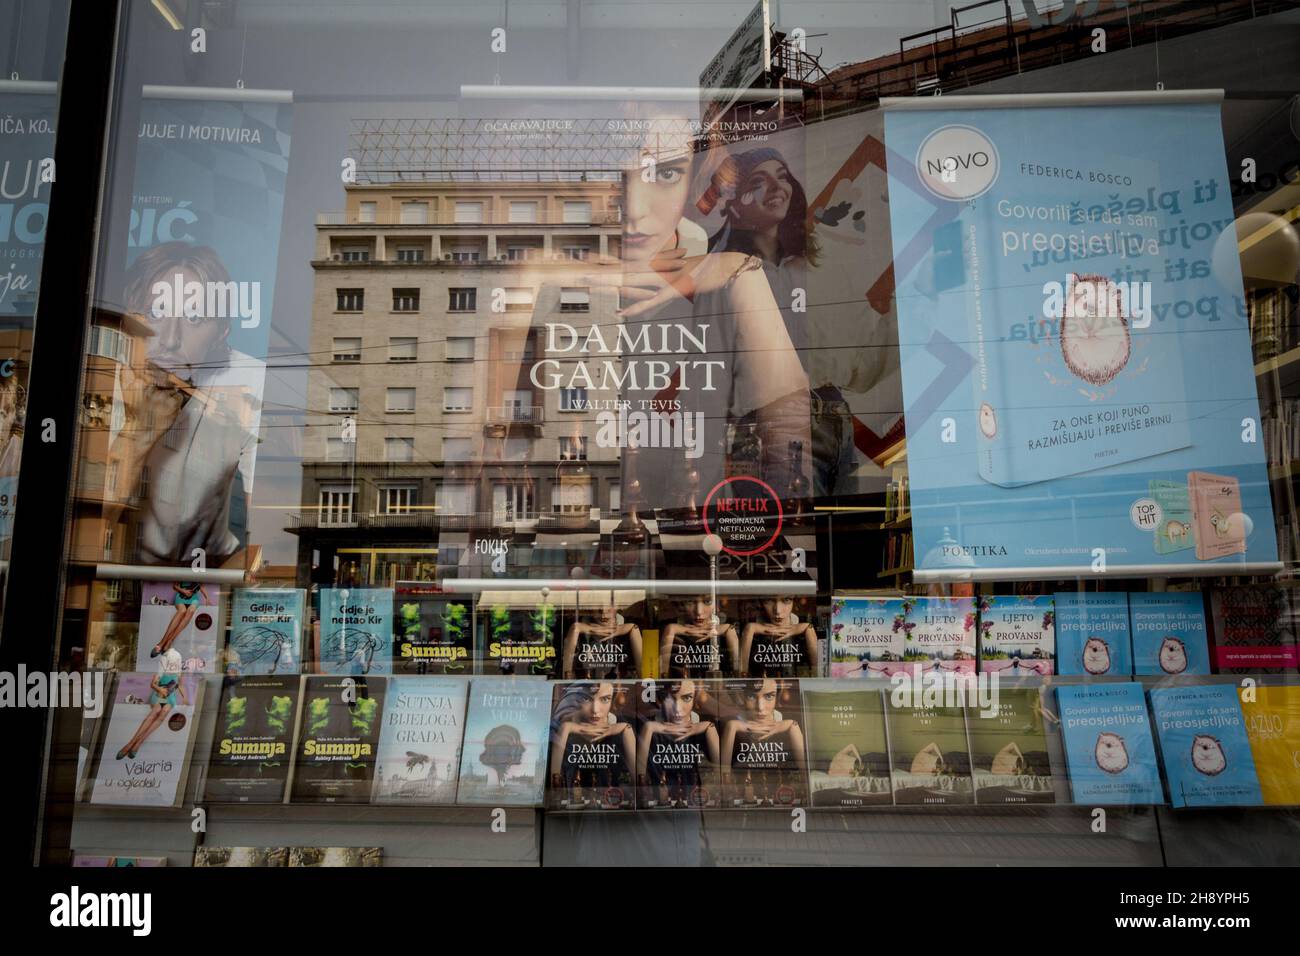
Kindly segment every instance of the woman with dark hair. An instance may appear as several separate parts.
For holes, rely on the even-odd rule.
[[[709,240],[709,251],[732,251],[760,257],[765,263],[780,266],[795,259],[816,267],[819,251],[815,235],[807,229],[807,199],[802,185],[793,174],[780,152],[770,146],[741,153],[724,161],[712,177],[713,195],[724,200],[722,210],[724,225]],[[773,288],[780,304],[780,289]]]
[[[592,802],[586,791],[595,790],[597,806],[622,807],[629,806],[627,789],[635,754],[635,735],[631,725],[613,715],[615,688],[611,682],[578,682],[556,687],[557,698],[552,713],[550,771],[555,804],[563,808],[584,806]]]
[[[757,452],[740,473],[764,479],[781,497],[795,497],[809,483],[802,449],[809,447],[808,383],[757,255],[714,250],[698,256],[690,238],[699,228],[685,215],[701,175],[690,128],[674,116],[640,119],[636,159],[625,175],[620,269],[588,276],[590,286],[617,289],[620,305],[615,322],[593,334],[578,332],[582,350],[621,355],[620,396],[628,413],[624,448],[636,444],[635,474],[625,458],[623,510],[697,511],[708,491],[733,474],[735,425],[745,420]],[[610,422],[596,437],[616,432],[617,422]],[[599,341],[618,345],[601,350]]]
[[[758,259],[783,317],[790,338],[807,372],[807,352],[812,340],[805,312],[793,309],[797,289],[807,296],[809,267],[816,268],[821,250],[810,224],[806,192],[779,150],[764,146],[727,157],[712,175],[709,189],[696,206],[707,215],[721,202],[723,226],[709,238],[709,251],[741,253]],[[827,384],[810,391],[810,402],[814,495],[820,497],[833,494],[838,483],[849,477],[856,465],[851,411],[839,389]]]

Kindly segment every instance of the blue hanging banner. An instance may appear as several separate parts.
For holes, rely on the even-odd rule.
[[[1262,573],[1280,569],[1233,211],[1216,93],[961,97],[962,109],[921,101],[886,101],[885,133],[894,161],[888,169],[893,249],[923,249],[895,278],[918,581],[1118,575]]]

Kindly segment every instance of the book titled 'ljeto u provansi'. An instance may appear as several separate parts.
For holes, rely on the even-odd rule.
[[[991,595],[980,598],[979,670],[984,673],[998,672],[1004,677],[1027,675],[1048,675],[1054,673],[1055,641],[1055,615],[1053,598],[1049,595],[1026,596]]]
[[[1213,684],[1209,685],[1153,688],[1149,695],[1172,804],[1175,808],[1235,805],[1261,805],[1263,798],[1235,684]]]
[[[1056,696],[1072,795],[1075,803],[1093,805],[1131,805],[1156,804],[1164,802],[1143,688],[1138,683],[1098,683],[1057,687]]]
[[[301,677],[297,675],[252,675],[245,678],[225,678],[207,772],[206,799],[211,802],[279,803],[284,800],[293,753],[295,722],[298,715]]]

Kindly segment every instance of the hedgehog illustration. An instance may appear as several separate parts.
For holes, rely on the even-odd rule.
[[[1168,674],[1179,674],[1186,670],[1188,663],[1185,645],[1181,640],[1171,635],[1166,635],[1161,643],[1158,657],[1161,669]]]
[[[1095,746],[1094,756],[1098,768],[1109,774],[1119,774],[1129,767],[1129,757],[1124,739],[1118,734],[1107,732],[1099,733]]]
[[[1198,772],[1208,776],[1216,776],[1224,771],[1227,766],[1226,756],[1219,740],[1211,735],[1195,735],[1192,744],[1191,753],[1193,765]]]
[[[1131,357],[1131,339],[1118,288],[1110,279],[1101,275],[1071,273],[1069,277],[1069,287],[1066,295],[1064,315],[1060,327],[1060,341],[1063,358],[1069,371],[1078,378],[1095,386],[1105,386],[1122,371]]]
[[[980,407],[979,412],[979,427],[984,436],[991,439],[997,436],[997,423],[996,414],[992,406],[987,403],[983,403]]]
[[[1108,644],[1100,637],[1093,636],[1086,640],[1083,651],[1083,665],[1086,673],[1094,675],[1107,673],[1111,666],[1110,650]]]

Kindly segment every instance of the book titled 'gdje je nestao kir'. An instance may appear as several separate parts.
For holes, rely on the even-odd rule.
[[[295,674],[302,672],[302,639],[305,614],[306,592],[301,589],[275,588],[236,589],[233,598],[230,635],[222,670],[229,676],[256,674]]]
[[[316,803],[322,802],[369,803],[372,790],[386,691],[386,679],[319,676],[305,678],[291,788],[291,802]]]
[[[208,802],[281,803],[285,797],[293,751],[295,723],[298,712],[301,678],[297,675],[254,675],[249,677],[224,679],[214,738],[208,763],[205,794]]]
[[[1002,308],[994,295],[968,297],[976,366],[973,374],[980,477],[991,483],[1008,488],[1065,477],[1151,457],[1191,445],[1180,349],[1151,347],[1158,330],[1153,322],[1140,329],[1127,315],[1124,295],[1114,281],[1102,275],[1069,273],[1056,317],[1026,320],[1016,310]]]

